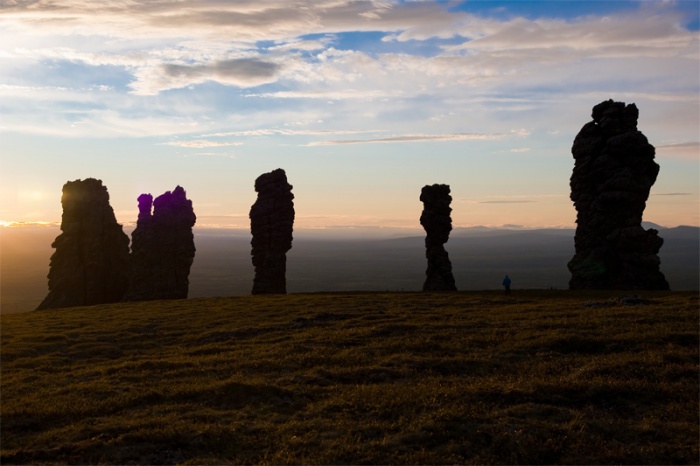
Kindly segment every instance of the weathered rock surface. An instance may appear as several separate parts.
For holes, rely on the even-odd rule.
[[[450,232],[452,229],[450,204],[452,199],[450,195],[450,187],[446,185],[434,184],[435,185],[422,187],[420,199],[424,203],[424,208],[420,218],[420,222],[426,232],[425,246],[428,265],[426,272],[426,279],[423,286],[423,291],[449,291],[456,290],[455,282],[452,272],[452,268],[447,251],[445,250],[444,245],[448,240]]]
[[[121,301],[127,289],[129,281],[129,239],[117,221],[110,203],[107,189],[100,180],[90,178],[68,182],[64,185],[61,201],[63,209],[61,227],[62,232],[51,246],[56,249],[51,258],[48,280],[49,293],[36,309],[46,309],[112,303]]]
[[[638,110],[635,105],[607,100],[595,106],[592,113],[593,121],[585,124],[576,137],[571,150],[576,163],[570,180],[571,198],[577,210],[577,226],[575,238],[575,255],[567,265],[572,274],[570,289],[669,289],[669,285],[660,269],[659,251],[663,243],[656,229],[646,230],[640,225],[650,190],[658,175],[659,165],[654,162],[655,149],[637,128]]]
[[[187,299],[189,284],[189,275],[196,251],[192,229],[196,221],[191,200],[187,199],[185,190],[178,185],[172,192],[167,192],[153,200],[152,194],[142,194],[138,199],[139,212],[137,226],[132,235],[131,262],[132,272],[129,290],[125,300]]]
[[[255,272],[252,294],[261,294],[286,293],[286,253],[292,248],[293,232],[293,225],[295,216],[292,191],[293,186],[288,183],[285,171],[280,168],[256,178],[255,189],[258,194],[257,200],[251,208],[250,214],[252,239],[251,243],[252,249],[251,254]]]

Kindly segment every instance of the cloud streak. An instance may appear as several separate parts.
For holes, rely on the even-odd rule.
[[[694,193],[677,192],[674,192],[670,193],[653,193],[650,195],[655,196],[692,196],[693,194]]]
[[[353,89],[331,90],[314,90],[311,89],[302,91],[280,91],[264,93],[250,94],[246,97],[256,97],[280,99],[309,99],[332,100],[359,100],[366,101],[377,100],[401,97],[404,93],[403,91],[393,90],[367,90]]]
[[[489,200],[485,201],[477,201],[478,204],[520,204],[533,203],[537,201],[529,200]]]
[[[695,141],[693,142],[675,143],[669,144],[665,144],[657,145],[655,149],[664,150],[684,150],[688,149],[691,150],[700,151],[700,142]]]
[[[254,129],[256,130],[239,131],[221,132],[217,133],[205,134],[204,137],[221,137],[236,136],[240,137],[271,136],[300,136],[319,135],[323,136],[332,135],[338,135],[361,134],[382,132],[385,130],[317,130],[309,129],[301,130],[279,129]]]
[[[694,141],[692,142],[687,142],[663,144],[657,145],[655,147],[657,155],[666,155],[670,157],[680,159],[695,160],[697,161],[700,156],[700,142]]]
[[[329,141],[315,141],[306,145],[310,147],[340,145],[367,144],[381,144],[404,143],[427,142],[452,141],[474,141],[493,140],[516,136],[521,137],[528,136],[527,132],[523,130],[506,133],[497,133],[493,134],[477,133],[430,134],[409,134],[385,138],[337,140]]]
[[[173,141],[162,143],[160,145],[165,145],[177,147],[196,149],[221,147],[240,146],[244,144],[241,142],[225,142],[202,140],[194,140],[192,141]]]

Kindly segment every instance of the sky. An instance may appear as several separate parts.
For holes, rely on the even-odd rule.
[[[161,194],[183,185],[194,206],[198,227],[249,228],[248,212],[256,197],[254,181],[261,174],[283,167],[294,190],[297,229],[420,229],[420,190],[426,184],[442,183],[451,185],[453,227],[575,227],[576,211],[568,196],[572,168],[571,143],[597,103],[609,99],[636,104],[640,109],[639,128],[655,147],[661,171],[648,201],[644,219],[664,226],[700,225],[700,3],[695,0],[654,1],[574,1],[128,0],[0,0],[0,225],[61,222],[61,186],[70,179],[99,178],[107,186],[118,221],[129,226],[137,221],[137,197],[142,193]]]

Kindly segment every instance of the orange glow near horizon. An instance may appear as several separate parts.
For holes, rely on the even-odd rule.
[[[576,211],[567,195],[500,196],[490,196],[468,199],[455,196],[452,202],[452,223],[454,228],[480,227],[521,229],[556,228],[576,228]],[[406,194],[395,196],[382,202],[377,202],[369,195],[356,199],[354,204],[342,203],[346,213],[333,212],[337,205],[326,197],[318,198],[302,192],[295,200],[296,217],[294,229],[337,230],[365,229],[423,231],[419,221],[423,204]],[[693,193],[682,193],[678,195],[653,194],[648,198],[643,220],[668,228],[682,225],[700,227],[700,201]],[[203,204],[198,208],[199,193],[192,193],[197,222],[194,228],[207,229],[249,229],[248,204],[252,199],[233,199],[224,214],[220,214],[221,206]],[[20,218],[12,218],[8,209],[0,220],[0,226],[13,228],[34,227],[59,227],[61,222],[60,197],[54,201],[52,210],[43,205],[30,209],[15,209],[23,213]],[[121,194],[112,196],[112,202],[117,221],[127,229],[135,227],[138,214],[135,203],[124,201],[125,195]]]

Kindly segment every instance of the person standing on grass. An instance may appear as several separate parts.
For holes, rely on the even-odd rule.
[[[510,290],[511,280],[507,274],[503,280],[502,285],[504,286],[505,290],[505,294],[507,295],[511,294],[511,288]]]

